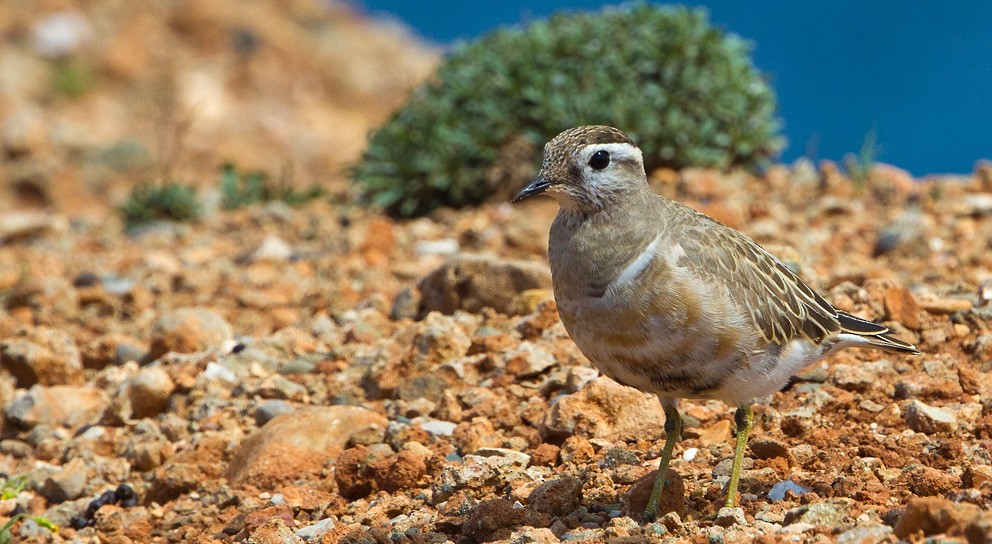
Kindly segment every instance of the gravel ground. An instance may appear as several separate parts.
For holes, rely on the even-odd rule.
[[[4,411],[0,472],[27,477],[24,489],[0,503],[0,517],[24,511],[60,525],[56,534],[28,520],[14,530],[23,542],[359,542],[752,541],[884,542],[938,534],[982,543],[992,537],[992,422],[988,401],[992,386],[992,168],[983,165],[972,178],[913,181],[893,168],[877,168],[861,190],[827,165],[818,171],[803,163],[758,177],[702,171],[653,172],[655,188],[747,231],[810,280],[839,308],[888,323],[925,352],[917,358],[849,349],[808,370],[794,387],[759,403],[742,481],[742,510],[719,509],[732,454],[732,410],[716,401],[685,401],[687,427],[672,467],[674,484],[664,499],[665,516],[649,526],[637,523],[660,455],[663,417],[655,399],[597,375],[566,336],[549,290],[545,235],[556,208],[549,201],[514,207],[501,203],[402,223],[349,207],[316,202],[295,210],[279,203],[210,215],[196,224],[156,224],[127,236],[117,221],[77,221],[51,214],[52,227],[23,233],[1,247],[0,398]]]

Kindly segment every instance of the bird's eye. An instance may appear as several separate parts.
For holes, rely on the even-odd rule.
[[[591,156],[588,163],[590,167],[596,170],[604,170],[610,163],[611,158],[609,152],[605,150],[599,150]]]

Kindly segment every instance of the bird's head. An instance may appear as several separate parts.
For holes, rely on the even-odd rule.
[[[559,134],[545,145],[543,164],[538,178],[522,189],[511,201],[517,202],[539,194],[545,194],[555,199],[562,208],[587,213],[593,213],[620,199],[627,193],[647,189],[642,153],[627,135],[618,129],[609,126],[591,125],[569,129]]]

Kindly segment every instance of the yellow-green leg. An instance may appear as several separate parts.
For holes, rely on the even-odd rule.
[[[725,507],[737,507],[737,502],[738,486],[744,453],[753,422],[753,411],[750,404],[743,404],[735,411],[735,420],[737,427],[737,433],[735,449],[730,480],[728,484]]]
[[[642,523],[648,523],[656,520],[660,500],[665,484],[668,469],[676,443],[679,441],[682,428],[682,423],[676,402],[666,399],[660,400],[666,416],[665,424],[666,440],[652,492],[642,518]]]

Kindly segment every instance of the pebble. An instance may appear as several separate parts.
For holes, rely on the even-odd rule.
[[[176,386],[169,374],[163,369],[159,367],[148,367],[141,370],[126,383],[127,396],[132,410],[132,417],[137,418],[153,417],[163,412],[167,408],[170,397],[175,390]]]
[[[5,408],[6,417],[20,427],[31,428],[37,425],[60,426],[74,429],[96,421],[109,403],[109,398],[102,390],[89,386],[58,385],[49,387],[36,385],[20,395]]]
[[[39,489],[40,494],[53,503],[60,503],[76,499],[82,496],[87,484],[90,482],[92,470],[81,460],[77,458],[71,461],[45,478]]]
[[[169,352],[186,353],[193,353],[220,347],[225,343],[233,339],[233,331],[230,324],[221,316],[212,310],[201,308],[182,308],[167,312],[157,319],[151,329],[151,344],[147,359],[154,360]]]
[[[29,327],[20,329],[13,336],[0,340],[0,365],[13,375],[16,381],[17,387],[27,388],[36,384],[51,385],[82,384],[83,380],[83,368],[81,354],[72,336],[63,330],[45,327]]]
[[[297,409],[293,404],[284,400],[277,400],[266,400],[257,406],[254,413],[254,417],[257,425],[261,427],[278,415],[289,413]]]
[[[742,507],[721,507],[717,513],[715,520],[716,524],[722,527],[741,526],[746,525],[747,521]]]
[[[732,425],[730,420],[723,419],[715,423],[703,431],[699,438],[700,445],[704,447],[727,443],[730,439],[732,435]]]
[[[527,261],[521,261],[476,254],[461,253],[453,255],[445,264],[419,280],[417,287],[422,294],[420,316],[434,310],[448,315],[459,309],[477,313],[487,307],[506,314],[515,296],[525,290],[551,287],[550,271],[546,264]]]
[[[434,420],[429,420],[419,423],[420,428],[433,435],[446,436],[452,436],[457,425],[456,423],[448,421]]]
[[[294,253],[292,246],[287,242],[278,236],[269,234],[265,237],[260,245],[255,251],[252,257],[254,261],[266,261],[279,262],[288,260]]]
[[[518,378],[523,379],[534,377],[557,364],[553,355],[530,342],[524,341],[517,347],[505,352],[503,356],[503,361],[508,372]]]
[[[819,502],[801,506],[788,511],[785,516],[784,525],[790,525],[798,523],[804,523],[816,526],[835,527],[847,523],[850,513],[850,506],[845,502],[844,501]]]
[[[488,447],[484,447],[476,450],[472,455],[480,457],[496,457],[507,460],[514,466],[522,468],[526,467],[530,464],[531,456],[525,453],[510,449],[504,448]]]
[[[620,385],[604,376],[591,381],[579,392],[560,397],[544,417],[541,430],[544,437],[563,437],[577,435],[614,441],[632,442],[638,440],[656,440],[661,437],[664,426],[664,418],[656,397]],[[625,410],[615,410],[615,406],[623,406]]]
[[[317,539],[335,527],[336,523],[333,518],[325,518],[316,522],[297,530],[295,534],[299,537],[306,541],[309,541]]]
[[[905,406],[905,417],[907,425],[914,431],[928,434],[947,433],[957,430],[958,426],[957,418],[952,411],[941,408],[930,406],[918,400],[912,400]]]
[[[893,533],[893,528],[886,525],[869,525],[867,526],[855,527],[843,532],[837,536],[835,542],[838,544],[879,544],[891,541]]]
[[[563,517],[573,512],[581,504],[583,482],[574,476],[565,476],[557,479],[547,481],[540,485],[531,492],[527,500],[529,507],[539,512],[545,513],[553,517]]]

